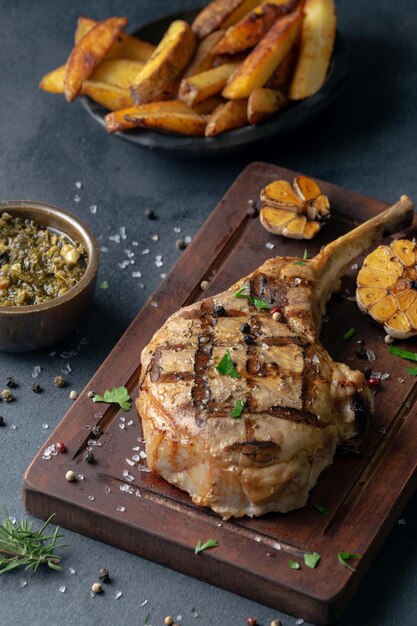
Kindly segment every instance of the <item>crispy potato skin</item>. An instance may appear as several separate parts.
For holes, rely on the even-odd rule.
[[[284,109],[288,103],[288,99],[282,91],[265,88],[257,88],[250,94],[248,101],[248,120],[250,124],[258,124],[272,116],[274,114]]]
[[[245,60],[231,77],[222,94],[225,98],[234,100],[248,97],[255,88],[264,86],[276,68],[283,60],[295,42],[302,24],[302,10],[299,9],[277,21],[252,52],[247,56]]]
[[[66,99],[70,102],[74,100],[80,91],[83,82],[89,78],[108,50],[116,38],[118,34],[125,26],[127,22],[126,18],[117,17],[113,17],[99,23],[85,34],[74,47],[67,61],[64,80],[65,94]]]
[[[160,99],[166,89],[175,81],[191,59],[196,45],[195,37],[190,27],[185,21],[177,20],[172,23],[162,40],[131,86],[131,94],[134,104],[142,104]]]
[[[110,60],[105,60],[100,63],[90,78],[91,81],[102,82],[108,84],[116,85],[123,88],[128,89],[139,71],[141,70],[144,64],[142,62],[125,59],[112,59]]]
[[[125,115],[125,119],[129,122],[133,122],[139,126],[153,129],[168,133],[173,133],[190,136],[204,136],[206,121],[204,117],[193,112],[189,113],[174,112],[156,113],[146,113]]]
[[[191,107],[220,93],[230,77],[237,68],[237,64],[226,64],[181,81],[179,92],[179,98]]]
[[[129,121],[125,118],[131,115],[132,116],[139,116],[149,114],[161,114],[174,112],[188,114],[192,112],[186,104],[179,100],[170,100],[172,101],[157,102],[145,104],[116,111],[110,113],[105,116],[106,129],[108,133],[124,130],[137,127],[139,124],[133,121]]]
[[[236,24],[228,29],[224,36],[218,43],[215,48],[215,53],[220,54],[236,54],[256,46],[278,19],[293,10],[297,4],[297,0],[282,0],[282,3],[273,3],[268,0],[257,7]]]
[[[282,61],[275,70],[265,85],[267,87],[273,89],[279,89],[287,91],[288,89],[290,80],[293,74],[298,55],[298,45],[299,39],[298,37],[295,43]]]
[[[223,32],[221,29],[210,34],[198,43],[193,59],[186,69],[183,75],[183,78],[190,77],[208,70],[212,68],[214,56],[213,50],[223,36]]]
[[[64,92],[64,79],[66,67],[64,64],[63,66],[59,67],[45,75],[41,80],[39,87],[43,90],[50,93],[63,94]]]
[[[334,47],[337,20],[334,0],[306,0],[305,9],[305,16],[302,27],[299,55],[289,90],[289,97],[294,100],[299,100],[310,96],[317,92],[324,83]]]
[[[155,46],[147,42],[141,40],[124,32],[121,32],[111,46],[105,57],[107,59],[126,59],[140,61],[144,63],[150,58],[155,49]],[[99,22],[95,20],[84,16],[80,16],[77,23],[77,27],[74,39],[76,43],[93,27]]]
[[[247,125],[248,120],[247,115],[247,99],[241,99],[227,102],[218,106],[211,115],[207,123],[205,134],[206,137],[210,137]]]
[[[195,19],[192,25],[192,29],[198,38],[202,39],[215,30],[221,27],[224,22],[245,3],[248,1],[246,0],[215,0],[202,9]],[[251,10],[252,7],[247,10]]]
[[[110,111],[115,111],[131,107],[133,103],[131,99],[129,90],[126,88],[102,82],[90,81],[84,81],[82,88],[83,93]]]

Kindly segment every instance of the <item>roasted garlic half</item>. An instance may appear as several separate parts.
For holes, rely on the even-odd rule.
[[[322,193],[318,184],[313,180],[305,176],[297,176],[291,185],[288,181],[280,180],[274,181],[262,190],[260,196],[262,204],[260,212],[260,219],[264,228],[270,232],[290,238],[301,239],[312,239],[320,230],[323,224],[330,215],[330,204],[328,198]]]
[[[393,337],[400,339],[406,338],[417,334],[417,257],[416,242],[405,239],[399,239],[388,245],[381,245],[366,257],[357,277],[357,285],[356,298],[359,308],[384,326],[385,331]]]

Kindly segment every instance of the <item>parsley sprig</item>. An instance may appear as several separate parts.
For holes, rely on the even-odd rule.
[[[128,411],[132,406],[132,402],[126,387],[122,386],[123,387],[115,387],[111,390],[105,390],[103,395],[97,394],[93,395],[93,401],[96,402],[114,403],[119,404],[120,408],[124,411]]]
[[[354,572],[357,570],[351,566],[347,561],[348,560],[352,560],[352,559],[356,560],[361,559],[361,555],[352,553],[344,552],[339,552],[337,556],[340,563],[345,567],[349,569]]]
[[[249,288],[248,284],[243,286],[233,294],[235,298],[244,299],[248,300],[252,304],[258,309],[266,309],[268,310],[272,308],[272,305],[266,302],[265,300],[253,297],[247,291]]]
[[[61,527],[57,526],[52,534],[48,534],[47,530],[54,515],[51,515],[38,531],[33,530],[33,522],[25,519],[13,524],[4,508],[3,521],[0,525],[0,574],[22,567],[28,570],[37,571],[39,566],[45,564],[54,570],[61,570],[60,563],[61,557],[55,554],[55,549],[67,547],[67,545],[58,545],[58,541],[63,535],[59,533]]]
[[[241,417],[245,404],[244,400],[238,399],[235,403],[233,409],[231,410],[230,415],[233,418],[237,418]]]

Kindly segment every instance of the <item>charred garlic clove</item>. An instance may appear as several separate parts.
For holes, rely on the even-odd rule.
[[[389,245],[382,245],[377,248],[366,257],[357,277],[357,285],[356,298],[359,308],[384,326],[385,331],[392,337],[403,339],[417,334],[417,251],[415,242],[400,238]]]
[[[288,181],[279,180],[271,183],[261,191],[260,198],[262,202],[262,207],[260,213],[260,220],[265,229],[273,233],[296,239],[312,239],[320,230],[324,222],[330,215],[330,204],[328,198],[322,193],[318,184],[313,180],[305,176],[297,176],[291,185]]]

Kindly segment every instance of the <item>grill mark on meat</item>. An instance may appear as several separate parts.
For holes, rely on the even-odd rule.
[[[328,424],[322,423],[318,420],[317,416],[310,412],[304,409],[301,410],[293,408],[287,407],[273,406],[268,409],[267,413],[275,417],[302,424],[311,426],[315,428],[325,428]]]
[[[168,372],[160,375],[159,378],[159,382],[162,384],[182,382],[188,382],[194,380],[194,372]]]
[[[251,457],[251,460],[257,463],[265,465],[272,462],[278,458],[279,458],[280,446],[272,441],[265,441],[249,440],[245,442],[237,442],[229,446],[228,449],[232,451],[240,451],[245,456]]]
[[[195,418],[197,426],[203,426],[206,422],[206,416],[203,412],[206,408],[210,399],[210,388],[207,375],[208,370],[212,356],[214,329],[217,319],[214,313],[214,306],[213,299],[202,301],[200,308],[201,331],[198,336],[197,345],[197,349],[194,356],[194,384],[191,391],[192,403],[195,410]]]
[[[279,346],[296,345],[303,348],[307,347],[310,344],[298,336],[290,336],[286,337],[265,337],[262,341],[269,346]]]
[[[161,369],[159,363],[162,354],[161,350],[157,350],[153,356],[150,363],[149,367],[150,379],[152,383],[154,383],[158,381],[160,376]]]
[[[179,314],[179,317],[186,320],[195,320],[200,319],[201,315],[199,311],[194,309],[190,311],[184,311]],[[227,313],[226,317],[230,318],[237,317],[243,317],[247,315],[244,311],[237,309],[227,309]]]
[[[319,378],[320,372],[319,363],[314,363],[313,358],[316,353],[315,349],[309,343],[303,347],[303,362],[304,364],[302,376],[302,389],[301,394],[303,410],[306,410],[308,405],[314,397],[315,393],[314,393],[316,385],[315,381]]]

